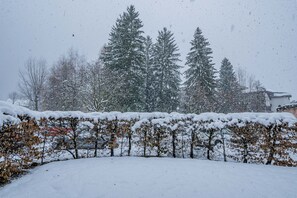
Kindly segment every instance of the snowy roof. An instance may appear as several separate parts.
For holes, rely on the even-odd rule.
[[[268,94],[270,98],[274,98],[287,97],[292,97],[292,95],[290,93],[277,91],[267,90],[266,91],[267,95]]]
[[[273,97],[291,97],[291,94],[284,92],[276,92],[278,93],[274,93]]]

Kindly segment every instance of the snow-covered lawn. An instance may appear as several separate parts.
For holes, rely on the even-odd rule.
[[[229,163],[201,160],[162,158],[147,158],[119,157],[117,158],[103,158],[72,160],[60,162],[54,162],[37,168],[33,170],[25,176],[0,189],[0,198],[7,198],[102,198],[106,197],[115,198],[126,198],[141,197],[146,198],[163,197],[172,198],[176,197],[183,198],[191,197],[195,198],[212,197],[242,197],[253,198],[257,197],[282,198],[297,198],[297,168],[293,168],[235,163]]]

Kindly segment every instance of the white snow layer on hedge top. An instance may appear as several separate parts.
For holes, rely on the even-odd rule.
[[[225,116],[228,121],[229,125],[233,124],[233,123],[238,125],[238,123],[258,123],[263,125],[266,126],[273,124],[288,123],[288,125],[292,126],[292,125],[296,124],[297,120],[294,116],[293,114],[284,112],[280,113],[254,113],[246,112],[244,113],[234,113],[226,114]]]
[[[18,106],[4,101],[0,101],[0,125],[6,122],[16,123],[20,121],[18,117],[26,115],[39,121],[42,118],[51,119],[68,118],[87,119],[96,122],[100,120],[110,120],[108,121],[116,120],[135,121],[135,123],[131,130],[135,130],[143,124],[150,122],[153,124],[157,124],[161,125],[168,124],[175,121],[185,120],[190,120],[197,123],[198,128],[201,123],[204,129],[220,129],[226,127],[226,125],[232,125],[243,126],[247,123],[258,123],[267,126],[272,124],[287,123],[290,125],[296,124],[297,120],[292,114],[288,113],[231,113],[227,114],[215,113],[189,114],[183,114],[174,112],[172,113],[154,112],[150,113],[130,112],[120,113],[122,112],[99,112],[85,113],[78,111],[49,111],[39,112],[30,110],[24,107]],[[172,129],[177,128],[174,125]]]

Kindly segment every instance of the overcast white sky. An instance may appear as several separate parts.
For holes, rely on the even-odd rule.
[[[90,61],[97,59],[100,48],[108,41],[108,35],[117,18],[130,4],[134,4],[140,13],[140,17],[143,22],[145,34],[156,38],[157,32],[165,26],[174,32],[183,60],[188,52],[190,47],[189,43],[197,26],[201,28],[204,35],[209,41],[212,47],[215,66],[219,69],[221,60],[225,57],[229,58],[234,67],[244,67],[249,73],[253,73],[263,84],[266,88],[278,91],[286,91],[293,95],[293,99],[297,100],[297,0],[291,0],[229,0],[178,0],[134,0],[80,0],[24,0],[0,0],[0,99],[6,99],[10,92],[17,90],[18,76],[18,71],[24,66],[24,62],[30,57],[45,58],[49,67],[70,48],[76,49]]]

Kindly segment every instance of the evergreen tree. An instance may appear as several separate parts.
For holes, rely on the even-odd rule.
[[[219,108],[219,112],[226,113],[234,112],[238,112],[239,110],[241,92],[242,90],[237,79],[232,65],[228,59],[224,58],[222,61],[220,70],[219,75],[220,78],[218,82],[218,94]]]
[[[154,79],[153,72],[153,44],[152,40],[150,36],[147,36],[144,43],[144,47],[145,61],[144,66],[145,64],[145,81],[144,88],[145,110],[146,112],[150,112],[154,110],[154,98],[153,83]]]
[[[215,94],[216,90],[215,69],[211,59],[212,50],[209,46],[209,42],[203,36],[201,31],[198,27],[194,34],[194,39],[190,42],[191,48],[186,58],[186,64],[189,68],[185,73],[186,77],[185,86],[185,109],[187,112],[198,113],[215,110]]]
[[[128,111],[140,111],[144,109],[143,93],[144,75],[145,70],[144,65],[145,56],[144,55],[144,48],[143,44],[144,40],[142,28],[143,26],[141,21],[139,18],[139,13],[135,11],[134,5],[127,8],[127,12],[124,12],[117,20],[111,31],[109,41],[102,55],[103,65],[104,63],[104,69],[108,77],[105,83],[109,91],[105,97],[106,101],[108,101],[107,110]]]
[[[181,68],[178,64],[180,55],[178,52],[178,48],[173,36],[173,33],[165,28],[161,31],[160,30],[158,35],[156,44],[154,45],[153,60],[154,83],[153,84],[155,100],[154,103],[157,111],[169,112],[176,111],[178,107],[179,103],[179,99],[180,83],[181,82],[179,69]]]

